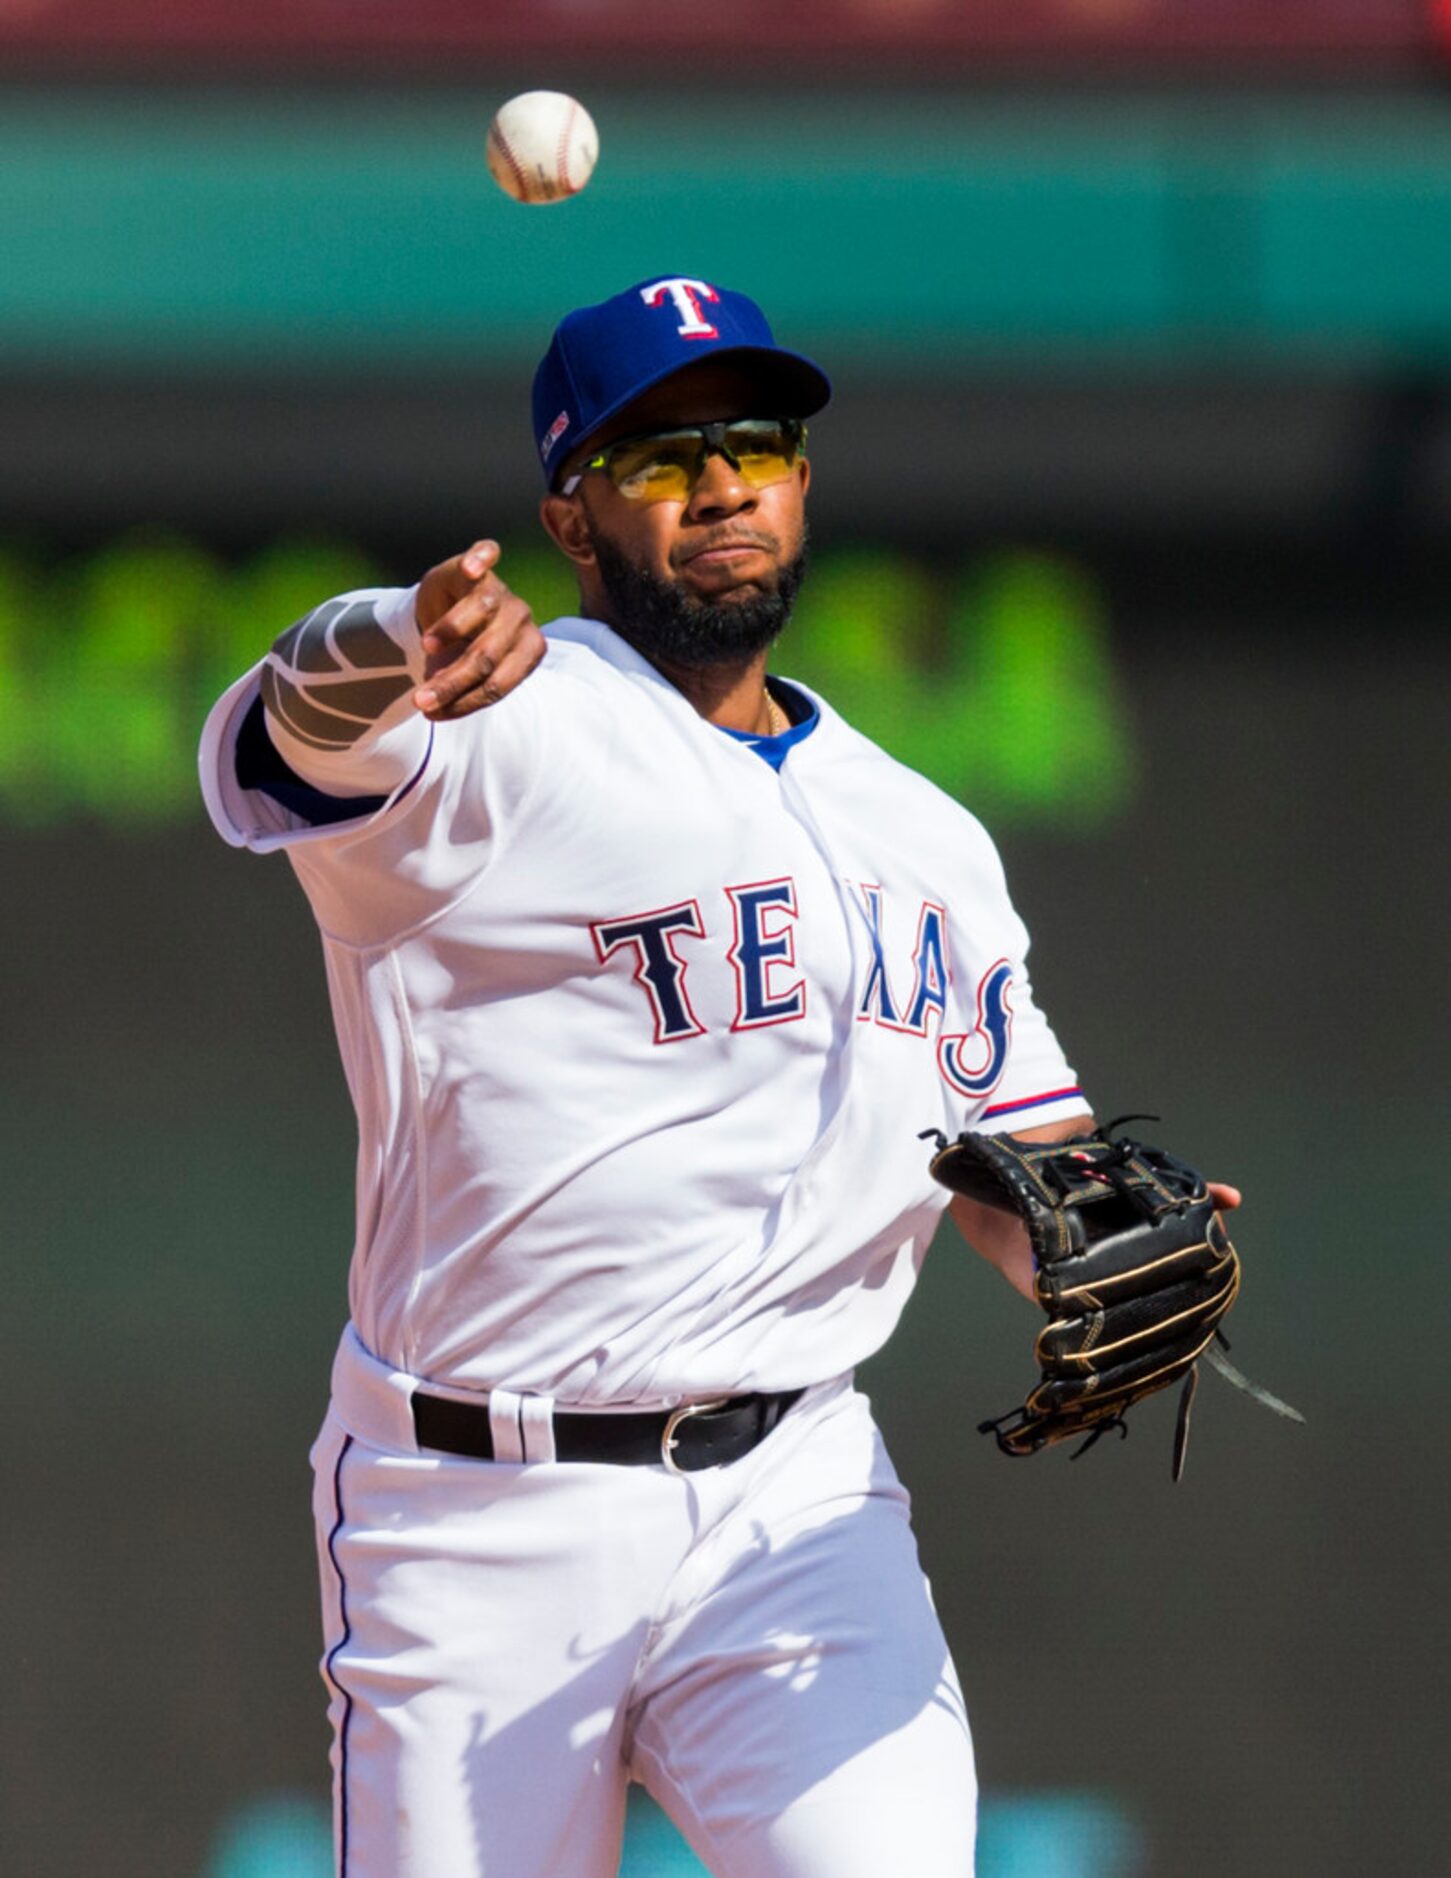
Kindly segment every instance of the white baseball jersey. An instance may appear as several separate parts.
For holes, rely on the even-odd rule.
[[[343,802],[321,827],[236,778],[236,740],[259,694],[263,665],[239,680],[214,707],[203,739],[202,778],[212,820],[233,845],[286,852],[314,908],[360,1140],[350,1310],[362,1342],[386,1365],[446,1385],[547,1395],[567,1405],[661,1405],[721,1393],[785,1389],[839,1375],[880,1347],[896,1324],[947,1196],[930,1178],[923,1129],[1032,1127],[1088,1108],[1028,987],[1026,941],[989,836],[965,809],[856,732],[802,686],[810,715],[762,748],[710,724],[642,657],[603,623],[565,618],[546,628],[550,649],[538,670],[496,707],[435,728],[396,697],[365,755],[280,742],[291,763]],[[349,607],[367,606],[418,672],[411,591],[344,595]],[[322,627],[315,669],[338,667]]]

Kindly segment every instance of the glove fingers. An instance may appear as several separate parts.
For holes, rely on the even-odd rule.
[[[1208,1325],[1172,1342],[1162,1341],[1132,1359],[1085,1375],[1047,1374],[1027,1397],[1026,1406],[1038,1415],[1078,1412],[1110,1403],[1120,1409],[1170,1384],[1196,1362],[1214,1335],[1214,1325]]]
[[[1120,1361],[1131,1359],[1149,1342],[1169,1343],[1179,1334],[1188,1335],[1202,1325],[1212,1328],[1230,1308],[1238,1291],[1238,1264],[1226,1262],[1219,1273],[1130,1298],[1104,1309],[1056,1317],[1042,1328],[1036,1341],[1036,1357],[1044,1371],[1080,1374],[1089,1369],[1101,1372]]]
[[[1034,1453],[1042,1448],[1104,1431],[1107,1425],[1119,1424],[1126,1411],[1140,1400],[1167,1387],[1186,1374],[1197,1376],[1196,1363],[1209,1338],[1187,1346],[1170,1360],[1160,1351],[1158,1363],[1139,1364],[1137,1374],[1101,1380],[1091,1393],[1081,1384],[1044,1383],[1032,1392],[1023,1406],[998,1419],[980,1424],[980,1432],[992,1432],[1003,1452],[1019,1457]]]
[[[1137,1228],[1107,1240],[1089,1243],[1082,1249],[1044,1265],[1038,1273],[1038,1292],[1045,1309],[1071,1309],[1078,1296],[1093,1293],[1092,1302],[1102,1304],[1156,1290],[1196,1272],[1207,1272],[1236,1256],[1222,1222],[1211,1206],[1204,1203],[1157,1222],[1142,1222]]]
[[[1017,1457],[1030,1455],[1046,1447],[1067,1441],[1081,1441],[1086,1436],[1095,1436],[1116,1425],[1126,1429],[1120,1418],[1130,1403],[1120,1401],[1091,1408],[1087,1406],[1060,1414],[1037,1414],[1025,1405],[996,1420],[980,1424],[980,1432],[992,1432],[1002,1452]]]

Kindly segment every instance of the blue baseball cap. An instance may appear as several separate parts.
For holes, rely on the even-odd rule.
[[[532,400],[535,436],[547,481],[552,487],[558,468],[575,449],[642,394],[671,375],[708,357],[740,361],[760,384],[762,409],[749,415],[809,417],[824,407],[832,394],[828,378],[809,358],[777,346],[765,315],[749,297],[692,277],[666,276],[644,281],[605,301],[573,311],[561,321],[534,378]]]

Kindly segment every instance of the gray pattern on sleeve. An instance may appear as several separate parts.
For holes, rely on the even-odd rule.
[[[332,600],[320,606],[278,636],[260,677],[265,708],[292,735],[315,750],[343,751],[355,744],[387,709],[413,686],[405,652],[380,625],[372,602]]]

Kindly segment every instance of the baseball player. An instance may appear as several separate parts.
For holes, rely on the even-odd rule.
[[[613,1878],[629,1780],[642,1782],[720,1878],[960,1878],[972,1870],[976,1783],[963,1699],[916,1555],[906,1500],[852,1373],[892,1332],[949,1195],[931,1179],[919,1130],[985,1130],[1053,1140],[1082,1128],[1089,1109],[1028,987],[1027,941],[989,837],[964,809],[855,732],[806,686],[765,673],[805,566],[806,424],[830,397],[818,367],[780,346],[750,299],[700,279],[666,275],[568,315],[533,385],[545,529],[579,576],[580,613],[539,631],[481,541],[405,589],[346,593],[292,626],[212,710],[200,761],[210,816],[232,845],[286,852],[314,908],[360,1141],[350,1311],[313,1460],[340,1872],[351,1878]],[[1014,1217],[954,1198],[965,1237],[1023,1291],[1031,1284],[1028,1240]]]

